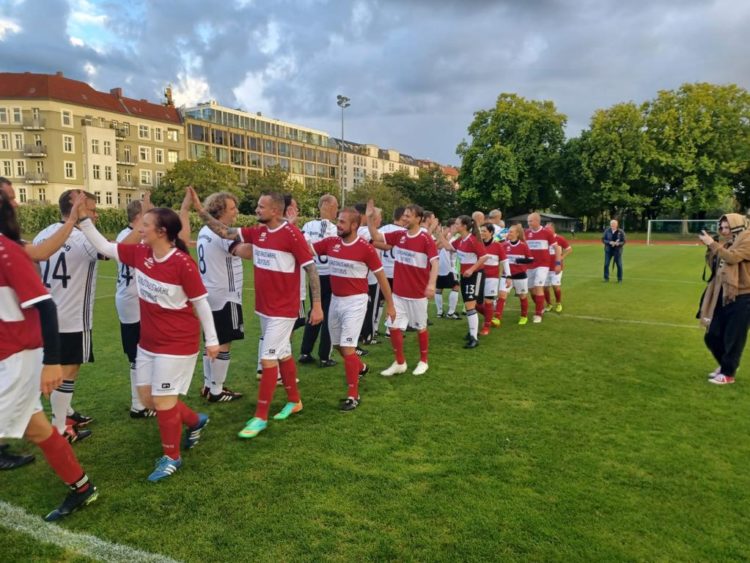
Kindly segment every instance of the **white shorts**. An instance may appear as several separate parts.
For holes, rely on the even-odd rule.
[[[484,299],[488,300],[496,297],[498,293],[499,282],[499,278],[484,278]]]
[[[538,268],[529,269],[527,270],[528,282],[528,287],[543,287],[545,284],[549,270],[549,267],[536,267]]]
[[[260,319],[262,344],[260,354],[260,360],[281,360],[292,355],[291,344],[291,336],[296,320],[292,318],[288,318],[266,317],[258,314]]]
[[[366,314],[368,303],[368,294],[359,294],[350,296],[340,297],[332,295],[328,314],[328,328],[332,346],[356,347]]]
[[[418,330],[422,330],[427,328],[428,306],[428,302],[426,298],[420,298],[416,299],[404,298],[394,294],[393,299],[396,312],[396,319],[391,323],[389,318],[386,322],[386,326],[404,331],[410,326]]]
[[[43,355],[42,348],[31,350],[24,350],[8,357],[0,362],[0,438],[22,438],[32,416],[37,412],[42,411],[40,387]]]
[[[152,396],[186,395],[191,382],[197,358],[197,354],[189,356],[170,356],[154,354],[143,349],[139,345],[136,358],[136,383],[137,387],[150,386]]]
[[[547,277],[546,281],[545,286],[561,286],[562,274],[563,274],[562,270],[556,274],[554,270],[550,270]]]
[[[528,293],[528,279],[524,278],[525,279],[511,279],[512,287],[515,291],[516,295],[524,295]],[[507,294],[510,292],[510,288],[506,288],[507,281],[506,283],[507,278],[502,277],[500,284],[500,292]]]

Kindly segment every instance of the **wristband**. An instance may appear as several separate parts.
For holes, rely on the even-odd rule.
[[[558,266],[562,265],[561,264],[561,261],[555,261],[555,265]]]

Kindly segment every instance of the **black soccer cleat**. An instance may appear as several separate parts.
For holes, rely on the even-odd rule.
[[[74,410],[74,413],[66,417],[66,426],[72,426],[77,429],[84,427],[93,422],[93,418],[82,414]]]
[[[130,412],[130,417],[134,419],[145,418],[149,418],[156,417],[156,411],[152,409],[145,408],[140,410],[132,409],[131,407]]]
[[[369,353],[369,351],[361,348],[358,346],[355,351],[358,356],[363,357],[368,355]]]
[[[35,457],[32,455],[16,455],[7,453],[8,445],[3,443],[0,447],[0,470],[7,470],[19,468],[34,461]]]
[[[297,360],[299,364],[312,364],[316,362],[316,359],[310,354],[301,354]]]
[[[468,349],[472,349],[477,347],[479,345],[479,341],[475,338],[474,339],[473,337],[468,340],[464,346],[464,348]]]
[[[326,360],[321,360],[319,363],[319,367],[322,368],[334,367],[339,363],[332,359],[324,359]]]
[[[82,441],[91,436],[92,432],[89,430],[81,429],[83,430],[77,430],[72,426],[67,426],[62,435],[67,441],[71,444]]]
[[[363,368],[360,370],[358,375],[359,379],[360,379],[367,375],[368,372],[369,374],[369,367],[368,365],[363,363]]]
[[[69,515],[75,511],[95,501],[98,497],[98,490],[92,483],[86,490],[82,492],[71,491],[66,497],[60,506],[45,516],[44,521],[51,522],[59,520]]]
[[[234,392],[226,388],[224,388],[221,393],[217,394],[209,393],[208,401],[213,403],[220,402],[229,402],[237,400],[243,397],[243,394],[241,393]]]
[[[355,410],[359,405],[362,399],[357,398],[349,397],[343,401],[340,406],[340,411],[345,412],[349,412]]]

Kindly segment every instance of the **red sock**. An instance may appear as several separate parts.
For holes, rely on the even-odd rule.
[[[180,458],[180,442],[182,430],[182,415],[179,401],[175,406],[170,409],[164,410],[157,410],[157,420],[161,437],[163,450],[164,454],[174,460]]]
[[[505,303],[506,299],[498,298],[496,305],[495,312],[495,316],[496,318],[501,319],[502,317]]]
[[[352,353],[343,357],[345,365],[345,371],[347,383],[347,389],[348,397],[359,398],[358,384],[360,367],[361,363],[356,353]]]
[[[427,363],[428,361],[429,335],[427,329],[418,333],[418,337],[420,352],[420,361]]]
[[[284,386],[287,393],[287,398],[288,402],[298,403],[300,401],[300,397],[296,381],[297,371],[296,364],[292,356],[279,363],[279,369]]]
[[[482,303],[477,302],[475,306],[476,311],[481,314],[484,315],[484,304]]]
[[[271,367],[263,367],[261,379],[259,387],[255,416],[263,420],[267,420],[271,401],[275,390],[279,370],[277,366]]]
[[[51,435],[45,440],[37,444],[42,451],[47,461],[50,466],[66,485],[72,486],[79,482],[86,476],[77,459],[70,444],[59,433],[56,428],[53,427]],[[88,482],[77,490],[82,493],[89,487]]]
[[[485,303],[484,308],[485,306],[484,313],[484,328],[489,328],[491,325],[491,321],[493,317],[493,312],[492,303]]]
[[[544,297],[546,304],[551,304],[551,299],[550,290],[548,286],[545,286],[544,289]]]
[[[535,304],[535,315],[539,316],[543,315],[545,303],[544,299],[544,295],[534,295],[533,297]]]
[[[181,418],[181,422],[185,425],[189,427],[195,427],[199,422],[199,418],[198,413],[191,409],[185,404],[182,401],[178,400],[176,407],[178,408]]]
[[[561,303],[561,287],[554,287],[554,291],[556,302],[557,304]]]
[[[521,317],[526,317],[528,314],[528,298],[525,294],[523,297],[520,297]]]
[[[402,364],[406,363],[405,362],[403,340],[403,334],[401,330],[392,328],[390,330],[390,337],[395,358],[397,363]]]

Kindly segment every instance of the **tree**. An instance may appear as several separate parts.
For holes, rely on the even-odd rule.
[[[213,193],[221,191],[227,191],[241,197],[241,191],[238,185],[238,174],[231,166],[220,164],[207,155],[195,161],[187,160],[178,161],[173,168],[166,173],[158,187],[154,188],[152,192],[152,200],[156,206],[178,207],[183,200],[185,187],[191,185],[195,188],[200,197],[204,198]]]
[[[253,171],[248,174],[248,178],[239,207],[241,212],[247,214],[254,214],[258,199],[263,193],[272,191],[292,195],[297,202],[300,212],[300,216],[305,218],[318,216],[318,201],[321,196],[327,193],[336,194],[337,190],[336,184],[330,180],[320,179],[303,184],[293,179],[290,174],[278,167],[268,167],[262,171]]]
[[[403,206],[409,203],[399,190],[385,184],[384,181],[369,177],[365,181],[356,185],[354,189],[347,193],[347,201],[352,204],[359,203],[366,203],[369,199],[373,199],[376,205],[382,209],[383,223],[389,223],[396,207]]]
[[[399,192],[406,201],[420,205],[425,209],[433,212],[441,219],[446,219],[450,217],[454,217],[457,213],[458,204],[456,192],[451,183],[438,167],[432,167],[428,169],[419,169],[417,178],[410,176],[407,172],[401,171],[383,177],[383,184]]]

